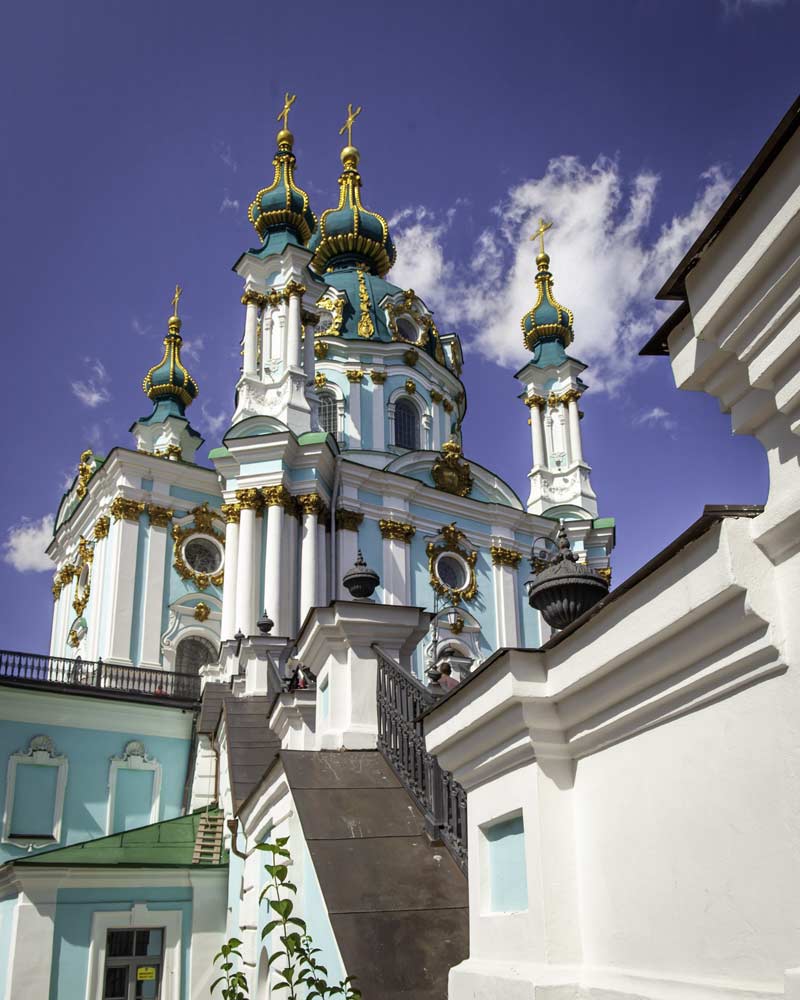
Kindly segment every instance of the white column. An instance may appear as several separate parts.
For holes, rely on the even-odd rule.
[[[90,576],[91,592],[86,614],[88,626],[86,654],[86,659],[95,660],[101,655],[100,646],[100,626],[103,615],[103,601],[105,590],[104,581],[105,565],[108,548],[108,542],[107,537],[95,540]]]
[[[496,641],[498,647],[515,647],[519,645],[520,637],[517,588],[518,584],[518,575],[517,568],[521,557],[516,551],[500,544],[492,546],[492,571],[496,613]]]
[[[355,378],[355,372],[348,371],[347,375],[350,385],[348,399],[348,424],[347,431],[349,447],[359,447],[361,443],[361,378]]]
[[[282,568],[283,563],[282,554],[285,517],[285,510],[280,497],[272,497],[268,490],[264,493],[267,505],[266,518],[265,604],[268,614],[275,622],[274,635],[287,635],[284,588],[286,582],[283,577]]]
[[[59,640],[59,631],[58,627],[60,614],[60,605],[61,595],[59,592],[59,597],[54,599],[51,623],[51,636],[49,650],[50,656],[58,656],[62,654],[55,648]]]
[[[261,361],[260,365],[262,378],[270,373],[270,361],[272,357],[272,310],[266,307],[262,310],[261,325]]]
[[[318,514],[321,504],[320,498],[315,494],[309,494],[298,498],[303,511],[301,553],[300,603],[299,614],[299,624],[302,624],[310,608],[315,604],[317,593],[317,569],[319,536],[318,531]]]
[[[257,293],[248,290],[242,297],[242,301],[246,306],[246,312],[244,338],[243,365],[244,375],[257,375],[257,339],[258,317],[258,302]]]
[[[385,604],[394,605],[408,605],[410,601],[410,592],[409,543],[414,531],[412,526],[403,522],[388,520],[382,528],[383,542],[383,573],[382,584]]]
[[[130,651],[138,542],[140,527],[139,519],[141,506],[131,501],[125,501],[132,505],[113,526],[110,539],[113,553],[114,566],[110,578],[113,594],[111,610],[109,645],[104,658],[114,663],[131,665]]]
[[[530,415],[531,433],[533,457],[533,468],[541,467],[546,469],[547,465],[541,407],[535,405],[530,405]]]
[[[299,289],[303,288],[291,282],[287,287],[288,295],[288,310],[287,333],[288,344],[287,361],[290,367],[302,368],[301,355],[301,302]]]
[[[284,523],[283,554],[283,563],[285,578],[283,592],[284,634],[292,637],[296,635],[298,627],[298,598],[297,589],[298,585],[299,555],[298,536],[299,518],[291,511],[295,508],[289,508]]]
[[[583,458],[581,437],[580,420],[576,396],[570,395],[568,403],[569,436],[570,438],[570,457],[572,462],[582,462]]]
[[[222,505],[223,513],[226,519],[225,544],[225,556],[222,605],[221,640],[232,639],[236,632],[236,602],[240,509],[236,503]]]
[[[255,629],[254,600],[254,589],[255,577],[254,568],[256,507],[258,494],[256,490],[242,490],[237,492],[237,497],[242,506],[239,529],[236,598],[236,614],[235,619],[236,631],[240,630],[246,635],[252,635]],[[255,493],[255,498],[249,495]]]
[[[320,523],[318,518],[317,534],[318,532],[317,565],[317,584],[314,605],[326,606],[328,602],[328,560],[327,531],[325,525]]]
[[[27,893],[21,893],[17,901],[12,923],[12,933],[7,980],[8,998],[27,997],[46,997],[50,995],[50,986],[56,902],[55,898],[56,888],[40,890],[35,898],[29,897]]]
[[[386,446],[385,423],[385,383],[386,377],[385,373],[372,373],[372,420],[373,450],[384,451]]]
[[[190,868],[188,876],[192,887],[192,911],[191,942],[189,968],[189,983],[185,988],[187,997],[207,997],[211,995],[210,989],[212,981],[216,978],[216,971],[207,958],[218,949],[220,933],[219,928],[225,926],[227,901],[227,882],[220,872],[199,870]]]
[[[316,361],[314,352],[315,340],[313,328],[310,325],[304,328],[303,343],[303,364],[307,382],[313,385]]]
[[[140,631],[141,641],[141,666],[151,668],[161,668],[161,632],[164,598],[164,585],[167,542],[167,527],[173,511],[155,507],[148,510],[150,520],[146,562],[144,571],[142,627]]]

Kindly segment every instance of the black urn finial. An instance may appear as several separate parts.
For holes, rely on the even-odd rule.
[[[371,599],[374,592],[380,583],[380,579],[377,573],[368,567],[359,548],[356,561],[353,567],[345,573],[342,581],[343,585],[348,591],[353,599],[366,601]]]
[[[540,612],[548,625],[556,629],[563,629],[576,620],[608,594],[609,584],[602,576],[578,561],[571,549],[565,528],[562,521],[557,536],[558,553],[553,560],[542,572],[526,581],[529,605]]]
[[[256,624],[259,631],[262,635],[266,635],[270,633],[274,625],[274,622],[268,615],[265,608]]]

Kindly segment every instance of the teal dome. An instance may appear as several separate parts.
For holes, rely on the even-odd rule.
[[[181,321],[177,315],[171,315],[168,324],[168,333],[164,341],[164,354],[160,362],[148,371],[143,382],[143,390],[147,396],[157,404],[166,401],[173,403],[182,416],[186,407],[197,397],[199,390],[198,385],[183,364],[180,357],[180,347],[183,341],[180,335]]]
[[[537,301],[531,310],[524,315],[521,322],[525,345],[528,350],[533,350],[538,343],[545,340],[558,340],[565,348],[573,341],[573,314],[569,309],[561,305],[554,297],[552,288],[553,280],[549,267],[550,259],[547,253],[540,253],[536,259],[538,269],[535,281],[537,286]]]
[[[357,169],[359,154],[354,146],[346,146],[341,155],[344,170],[339,180],[340,194],[338,207],[322,212],[318,228],[308,246],[315,253],[311,264],[318,273],[356,266],[365,266],[371,274],[383,278],[395,261],[396,252],[386,220],[380,215],[363,208],[360,197],[361,178]]]
[[[264,242],[270,233],[278,231],[289,231],[304,245],[307,243],[316,225],[316,218],[310,208],[308,195],[294,183],[295,156],[292,151],[294,138],[290,131],[283,129],[277,135],[278,149],[273,160],[275,170],[273,182],[270,186],[259,191],[248,209],[248,217],[261,238]]]

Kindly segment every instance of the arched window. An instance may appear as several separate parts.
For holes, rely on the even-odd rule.
[[[420,434],[419,417],[417,410],[413,403],[407,399],[399,399],[395,407],[395,446],[411,450],[419,449]]]
[[[185,638],[178,643],[176,661],[176,672],[180,673],[197,675],[201,667],[215,661],[217,657],[216,649],[209,641],[201,637],[194,636]]]
[[[338,404],[335,395],[329,391],[323,391],[318,394],[318,412],[320,425],[323,431],[332,435],[336,438],[338,434]]]

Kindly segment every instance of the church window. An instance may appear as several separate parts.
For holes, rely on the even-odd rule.
[[[413,323],[407,319],[401,318],[397,320],[397,331],[399,336],[404,340],[416,343],[418,336],[417,331]]]
[[[323,431],[332,435],[336,438],[338,435],[338,404],[335,395],[329,391],[318,393],[318,412],[320,425]]]
[[[41,735],[32,737],[26,750],[12,754],[9,760],[8,776],[3,821],[3,839],[20,845],[27,844],[41,845],[60,841],[67,773],[67,758],[57,753],[52,740],[48,736]]]
[[[442,584],[451,591],[460,591],[466,588],[471,578],[469,568],[461,557],[451,552],[444,552],[438,558],[435,565],[436,575]]]
[[[201,668],[217,660],[217,652],[214,646],[208,640],[198,636],[190,636],[181,640],[177,646],[176,665],[176,673],[198,675]]]
[[[161,995],[159,989],[162,976],[164,928],[131,929],[113,929],[107,932],[105,965],[102,996],[103,1000],[130,1000],[134,998],[157,998]]]
[[[214,540],[207,536],[200,536],[194,535],[185,543],[183,552],[184,560],[192,571],[199,574],[213,575],[219,571],[222,565],[223,558],[221,546]]]
[[[157,822],[159,816],[161,776],[161,765],[146,753],[144,744],[138,740],[128,742],[120,756],[112,758],[109,773],[109,795],[106,822],[106,832],[110,834],[133,829]]]
[[[395,444],[399,447],[416,451],[419,447],[420,435],[419,416],[416,408],[410,400],[400,398],[395,407]]]
[[[488,870],[482,884],[486,885],[488,892],[482,907],[484,913],[509,913],[525,911],[528,906],[527,881],[525,854],[524,824],[522,814],[518,815],[491,824],[483,828],[484,850],[483,863]]]

